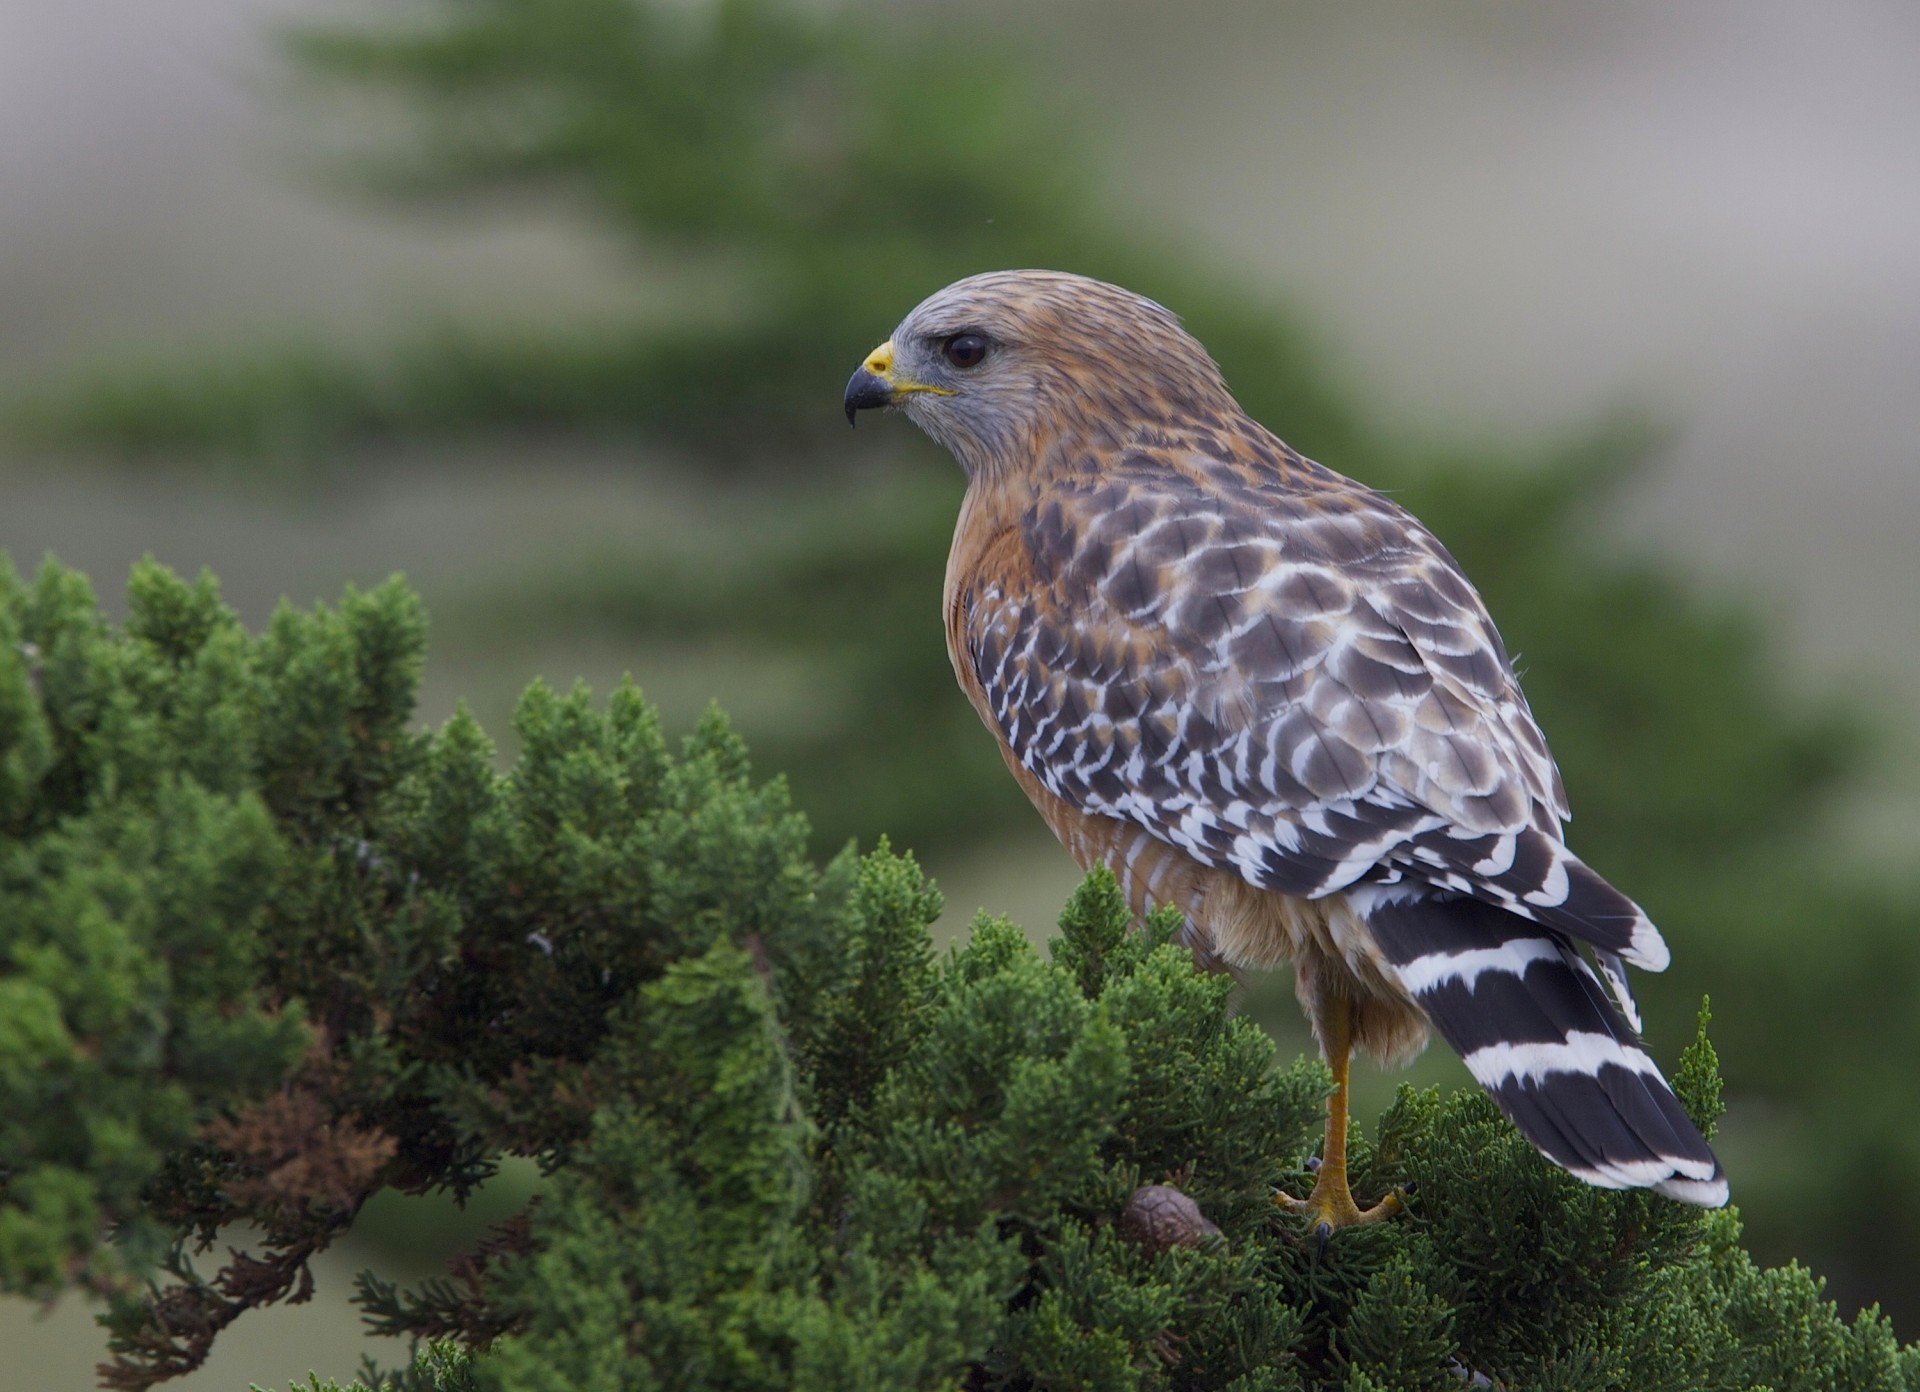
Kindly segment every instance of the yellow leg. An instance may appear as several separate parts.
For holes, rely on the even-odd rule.
[[[1305,1214],[1309,1227],[1323,1243],[1333,1232],[1345,1226],[1382,1222],[1401,1211],[1402,1203],[1398,1193],[1389,1193],[1375,1206],[1361,1211],[1352,1197],[1347,1177],[1348,1089],[1349,1056],[1351,1049],[1351,1004],[1344,996],[1329,1000],[1322,1023],[1329,1065],[1336,1085],[1328,1101],[1328,1113],[1321,1161],[1311,1193],[1304,1200],[1276,1192],[1275,1201],[1291,1212]]]

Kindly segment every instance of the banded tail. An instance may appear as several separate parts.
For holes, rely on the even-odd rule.
[[[1378,898],[1365,913],[1371,933],[1406,988],[1506,1116],[1551,1161],[1591,1184],[1607,1188],[1645,1187],[1685,1202],[1716,1208],[1728,1202],[1728,1184],[1718,1161],[1642,1046],[1628,1017],[1634,1012],[1622,979],[1614,982],[1617,1004],[1566,934],[1481,900],[1428,894]],[[1622,974],[1609,953],[1602,964],[1610,980]]]

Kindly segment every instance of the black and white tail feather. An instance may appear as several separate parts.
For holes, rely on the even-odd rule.
[[[1398,978],[1507,1117],[1549,1159],[1592,1185],[1609,1188],[1649,1188],[1678,1200],[1715,1208],[1728,1202],[1728,1187],[1721,1167],[1637,1037],[1638,1021],[1619,954],[1601,948],[1595,973],[1566,933],[1483,900],[1403,884],[1350,895]]]

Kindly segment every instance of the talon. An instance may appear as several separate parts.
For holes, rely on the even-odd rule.
[[[1362,1210],[1353,1198],[1347,1176],[1348,1056],[1350,1045],[1350,1005],[1337,1001],[1324,1022],[1326,1051],[1335,1086],[1329,1098],[1323,1154],[1306,1159],[1305,1168],[1315,1176],[1310,1194],[1303,1200],[1276,1189],[1272,1200],[1290,1213],[1304,1215],[1305,1227],[1315,1240],[1316,1263],[1323,1254],[1332,1235],[1339,1228],[1372,1224],[1388,1220],[1403,1210],[1405,1195],[1412,1193],[1412,1185],[1388,1193],[1370,1208]]]

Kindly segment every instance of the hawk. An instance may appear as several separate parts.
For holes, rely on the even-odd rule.
[[[1437,1028],[1508,1118],[1551,1161],[1597,1187],[1648,1188],[1689,1203],[1718,1207],[1729,1197],[1723,1170],[1642,1045],[1624,963],[1661,971],[1670,953],[1648,916],[1567,849],[1564,786],[1483,602],[1439,540],[1396,503],[1294,451],[1240,409],[1207,351],[1159,304],[1115,286],[1061,272],[1008,271],[965,278],[925,299],[851,377],[845,411],[896,406],[955,456],[968,476],[944,583],[946,640],[958,679],[1027,796],[1081,867],[1109,866],[1138,914],[1169,904],[1185,915],[1182,937],[1204,964],[1240,971],[1293,963],[1297,993],[1333,1075],[1322,1162],[1307,1200],[1282,1197],[1319,1235],[1392,1215],[1397,1195],[1361,1211],[1345,1175],[1348,1057],[1355,1047],[1389,1064],[1410,1058]]]

